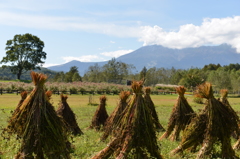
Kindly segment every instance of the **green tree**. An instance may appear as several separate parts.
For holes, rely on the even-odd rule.
[[[78,72],[75,72],[72,77],[72,81],[74,82],[78,81],[82,81],[82,79]]]
[[[157,84],[159,81],[159,77],[160,77],[158,73],[160,72],[158,72],[156,67],[154,67],[149,69],[148,69],[146,74],[146,78],[145,85],[148,86]]]
[[[131,72],[131,71],[134,67],[131,65],[121,62],[118,61],[114,58],[109,61],[108,62],[108,63],[103,66],[103,72],[105,77],[105,81],[111,83],[122,83],[123,79],[126,79],[127,77]]]
[[[27,33],[22,35],[20,34],[15,35],[13,39],[7,41],[5,51],[6,49],[6,55],[0,62],[0,64],[10,64],[10,66],[8,65],[4,65],[1,67],[5,68],[8,67],[14,75],[15,74],[16,74],[18,79],[20,79],[21,75],[25,72],[36,69],[40,70],[42,68],[40,68],[44,62],[43,60],[46,59],[46,54],[43,50],[44,46],[44,42],[42,41],[36,36]]]
[[[140,80],[144,78],[146,78],[147,70],[148,69],[144,66],[140,73]]]
[[[231,70],[230,76],[232,88],[232,91],[238,94],[239,94],[240,86],[240,70],[235,71],[237,70]]]
[[[187,88],[193,88],[202,83],[205,82],[206,78],[206,77],[202,72],[200,69],[194,68],[190,68],[192,69],[187,70],[182,77],[182,78],[178,84],[180,85],[184,85]]]
[[[170,80],[171,84],[177,85],[179,83],[183,76],[183,71],[182,71],[178,70],[180,71],[175,72],[171,78]]]
[[[231,90],[232,88],[231,80],[230,76],[230,72],[226,70],[222,67],[223,68],[219,68],[215,71],[211,71],[211,72],[208,77],[208,81],[212,83],[214,87],[218,90],[223,89],[227,89]]]
[[[65,82],[73,82],[73,75],[74,77],[75,75],[74,79],[75,78],[74,80],[78,80],[77,79],[81,80],[81,76],[80,76],[78,71],[78,67],[74,66],[72,66],[69,71],[69,73],[68,71],[65,75]]]
[[[53,81],[56,82],[63,82],[65,78],[65,74],[62,70],[61,72],[57,72],[53,78]]]
[[[216,70],[220,67],[222,66],[219,64],[215,65],[217,64],[210,64],[212,63],[209,64],[204,66],[203,69],[204,71],[211,70]]]
[[[96,63],[92,66],[89,66],[88,70],[87,71],[84,75],[83,77],[83,81],[94,82],[99,82],[103,81],[103,78],[102,67],[99,66],[98,63]]]

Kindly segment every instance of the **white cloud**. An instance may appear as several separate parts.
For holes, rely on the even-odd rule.
[[[43,65],[42,67],[48,68],[47,67],[59,65],[59,64],[46,63],[44,64]]]
[[[189,47],[196,47],[204,45],[210,45],[208,44],[218,45],[224,43],[229,44],[236,48],[239,53],[240,51],[240,16],[233,16],[235,17],[219,18],[215,18],[211,19],[209,18],[205,18],[200,26],[198,26],[191,24],[181,25],[178,31],[172,31],[168,32],[164,31],[161,27],[157,26],[152,27],[150,26],[146,26],[142,27],[142,31],[140,40],[146,45],[151,45],[155,44],[160,45],[171,48],[177,48],[179,49]]]
[[[77,60],[83,62],[91,62],[96,61],[97,62],[106,60],[96,55],[85,55],[87,56],[74,57],[70,56],[66,57],[62,57],[63,60],[65,60],[65,63],[69,62],[73,60]]]
[[[63,16],[64,17],[58,16],[48,16],[44,15],[26,14],[12,12],[6,11],[0,11],[0,25],[14,26],[30,28],[41,29],[55,30],[74,31],[78,30],[109,35],[120,37],[139,37],[139,33],[142,29],[138,26],[133,26],[117,25],[113,23],[109,22],[97,22],[93,19],[89,18],[69,17]]]
[[[114,41],[110,41],[110,43],[114,44],[115,42]]]
[[[122,55],[128,54],[129,53],[135,50],[116,50],[118,51],[107,52],[99,53],[102,55],[110,57],[115,57],[116,58]]]
[[[229,44],[236,48],[239,53],[240,51],[240,16],[236,16],[223,18],[204,18],[202,24],[198,26],[191,24],[181,25],[177,31],[166,31],[159,26],[141,26],[136,23],[128,25],[130,23],[108,22],[99,22],[94,19],[87,17],[83,18],[70,16],[49,16],[42,14],[37,14],[37,12],[33,12],[32,14],[24,14],[20,12],[13,10],[4,11],[8,7],[12,8],[25,9],[23,5],[16,5],[12,6],[8,4],[0,5],[0,25],[14,26],[30,28],[41,29],[53,30],[76,31],[84,31],[109,35],[119,37],[129,38],[130,37],[138,38],[139,41],[143,42],[143,45],[151,45],[156,44],[166,46],[164,47],[177,48],[196,47],[204,45],[216,45],[220,44],[225,43]],[[102,55],[114,57],[124,55],[117,52],[115,56],[114,53],[102,53]],[[45,8],[46,11],[50,8],[54,8],[53,2],[50,6]],[[61,4],[60,6],[56,6],[56,8],[62,8]],[[89,58],[83,59],[83,60],[87,61]],[[110,43],[115,43],[114,41],[110,41]],[[12,0],[9,2],[13,2]]]

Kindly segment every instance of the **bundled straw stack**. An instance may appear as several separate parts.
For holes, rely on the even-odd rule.
[[[238,132],[238,137],[237,135],[238,139],[237,142],[233,145],[233,149],[236,150],[240,150],[240,136]]]
[[[197,155],[197,159],[202,158],[207,158],[207,157],[211,158],[211,152],[212,154],[214,144],[221,143],[221,158],[228,159],[235,158],[235,153],[231,145],[231,141],[230,137],[232,132],[238,129],[238,121],[231,110],[218,100],[214,98],[213,93],[212,87],[210,83],[205,83],[197,87],[197,95],[202,98],[207,98],[207,103],[205,107],[200,114],[193,118],[190,123],[185,130],[183,135],[182,140],[179,146],[170,153],[174,154],[179,153],[187,149],[191,149],[192,148],[197,146],[195,145],[201,144],[200,150]]]
[[[239,118],[237,114],[233,109],[229,103],[228,98],[227,100],[228,90],[226,89],[222,89],[220,90],[221,96],[220,101],[225,105],[231,109],[231,110],[235,116],[236,119],[237,117],[238,121],[238,125],[240,125],[239,120]],[[236,140],[237,138],[237,142],[233,145],[233,149],[235,150],[239,150],[240,148],[240,130],[236,131],[235,130],[232,134],[232,135]]]
[[[161,124],[160,123],[155,107],[153,102],[150,96],[151,90],[151,88],[149,87],[145,87],[144,90],[145,93],[144,98],[145,101],[147,106],[149,107],[154,123],[155,129],[159,131],[165,131],[165,130]]]
[[[229,107],[229,108],[232,112],[234,115],[237,120],[238,118],[238,125],[239,123],[239,118],[237,114],[234,109],[233,109],[229,103],[228,99],[227,98],[228,94],[228,90],[226,89],[222,89],[220,90],[221,96],[220,100],[225,106]],[[239,129],[238,131],[234,131],[232,134],[232,136],[236,139],[238,139],[240,134],[240,133]]]
[[[53,106],[49,102],[49,100],[45,93],[44,86],[47,76],[43,74],[36,73],[32,71],[31,76],[35,87],[23,102],[17,111],[14,112],[8,123],[7,129],[9,133],[15,133],[20,137],[21,141],[21,146],[19,151],[15,158],[34,158],[33,155],[36,158],[49,158],[53,159],[61,158],[70,159],[69,151],[70,147],[68,147],[66,143],[68,143],[67,138],[67,134],[65,126],[61,118],[57,116]]]
[[[232,111],[232,115],[233,113],[236,119],[237,118],[239,121],[239,118],[237,114],[233,108],[231,106],[227,98],[228,94],[228,90],[226,89],[222,89],[220,90],[221,96],[220,101]]]
[[[118,123],[118,128],[114,137],[108,145],[108,146],[96,154],[92,159],[106,159],[112,156],[117,159],[129,158],[140,159],[149,159],[151,158],[162,159],[162,156],[160,154],[160,149],[158,146],[152,118],[149,108],[146,106],[145,101],[143,97],[142,86],[143,88],[143,81],[138,81],[140,82],[133,81],[131,86],[134,93],[131,99],[129,104],[124,111],[124,115],[121,118]]]
[[[228,90],[226,89],[221,89],[220,92],[221,96],[220,101],[224,104],[228,106],[230,106],[229,102],[227,98],[228,94]]]
[[[46,98],[50,104],[50,100],[52,95],[52,91],[46,91],[45,94],[46,94]]]
[[[67,102],[67,100],[68,96],[66,95],[61,94],[60,96],[61,100],[61,103],[60,101],[59,106],[56,112],[57,112],[57,114],[63,118],[67,126],[69,131],[74,135],[82,135],[83,133],[79,127],[77,123],[76,117],[74,113]]]
[[[185,128],[189,123],[191,119],[195,115],[193,110],[184,96],[184,94],[186,90],[183,85],[179,87],[176,87],[176,90],[178,94],[177,103],[176,101],[175,105],[172,110],[171,116],[170,116],[168,125],[167,130],[160,138],[160,140],[164,138],[168,138],[169,137],[171,141],[174,141],[179,140],[179,136],[180,132],[184,130]]]
[[[99,99],[100,99],[100,103],[97,108],[93,117],[92,120],[91,124],[89,128],[94,129],[98,131],[101,130],[102,126],[103,128],[108,117],[108,114],[106,110],[106,101],[107,99],[105,95],[101,95]]]
[[[130,95],[130,91],[121,91],[119,97],[119,102],[117,106],[111,114],[107,120],[104,127],[104,133],[101,138],[102,142],[103,141],[107,139],[109,135],[111,135],[116,126],[118,122],[121,117],[122,115],[123,117],[123,112],[127,106],[129,102],[128,99]]]
[[[28,93],[26,92],[28,91],[23,91],[19,94],[21,95],[21,99],[18,104],[15,110],[13,111],[15,112],[19,111],[19,109],[23,102],[26,98]]]

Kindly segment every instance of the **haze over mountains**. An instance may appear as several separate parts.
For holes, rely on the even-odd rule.
[[[192,67],[196,67],[201,68],[205,65],[212,63],[213,64],[228,65],[231,63],[240,63],[240,54],[236,52],[236,49],[231,47],[232,46],[225,44],[217,46],[203,46],[195,48],[173,49],[165,47],[158,45],[145,46],[138,49],[128,54],[123,55],[115,59],[125,63],[134,65],[136,67],[136,71],[141,71],[144,66],[148,69],[152,67],[161,68],[161,67],[168,68],[173,67],[177,69],[187,69]],[[81,76],[87,71],[88,67],[93,65],[96,63],[101,66],[107,63],[107,61],[101,62],[82,62],[74,60],[67,63],[60,65],[48,67],[50,69],[56,71],[61,71],[68,72],[72,66],[77,66]]]

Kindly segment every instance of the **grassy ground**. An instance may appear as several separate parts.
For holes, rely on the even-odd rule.
[[[85,129],[90,125],[92,117],[97,107],[88,105],[89,101],[89,95],[69,95],[68,103],[73,110],[77,117],[78,122],[79,126],[85,134],[78,137],[73,137],[73,145],[75,146],[75,150],[72,154],[72,159],[85,159],[89,158],[96,153],[102,149],[107,146],[107,142],[99,142],[98,140],[102,133],[103,132],[97,132],[93,130],[89,129]],[[159,116],[160,122],[166,129],[168,121],[174,103],[175,104],[178,95],[151,95],[152,98]],[[20,95],[12,94],[5,94],[0,96],[0,127],[3,128],[6,126],[8,118],[20,99]],[[0,146],[1,158],[6,159],[13,158],[17,151],[20,145],[17,141],[13,139],[9,141],[4,139],[0,136]],[[167,139],[161,140],[163,141],[158,141],[161,148],[161,154],[167,159],[179,158],[179,156],[175,157],[169,156],[170,151],[178,146],[178,142],[171,142]],[[118,101],[118,96],[109,95],[107,98],[107,109],[109,115],[116,106]],[[230,103],[236,111],[240,111],[240,98],[235,98],[231,97],[233,98],[229,98]],[[203,105],[197,104],[192,102],[193,97],[190,95],[186,95],[188,101],[195,111],[197,111],[203,107]],[[52,98],[53,105],[57,108],[60,97],[57,95],[53,95]],[[93,98],[93,103],[99,104],[99,95],[95,95]],[[195,158],[195,154],[185,153],[185,158]],[[161,136],[163,132],[161,132],[156,135],[159,137]],[[233,144],[236,140],[233,139]]]

